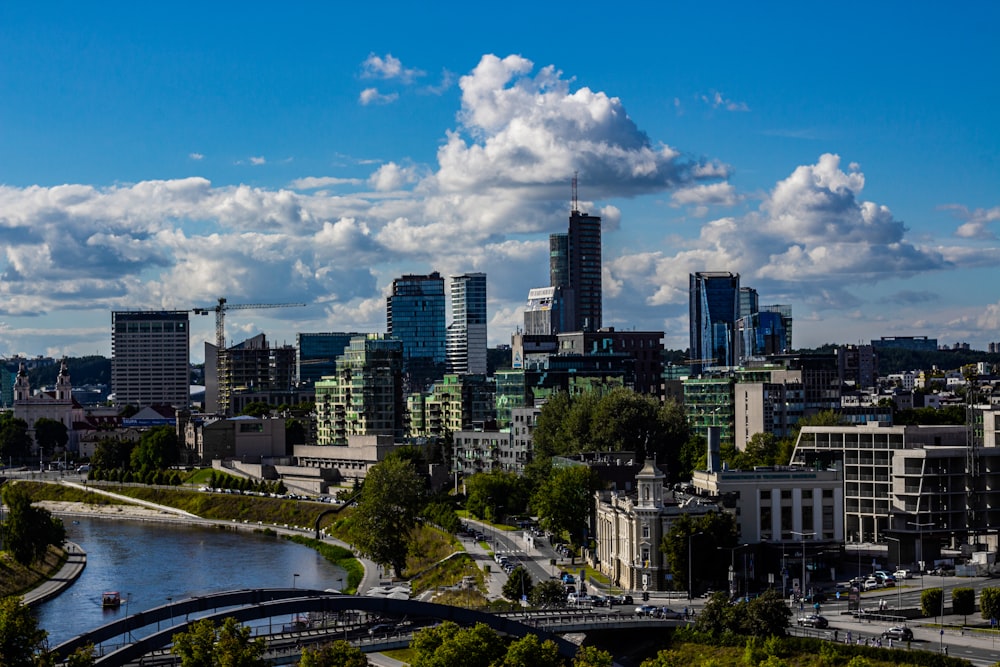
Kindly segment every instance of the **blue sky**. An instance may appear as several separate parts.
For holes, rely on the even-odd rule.
[[[111,310],[210,306],[222,295],[232,303],[308,303],[306,308],[232,311],[226,322],[232,342],[263,331],[275,343],[294,343],[296,331],[385,330],[385,294],[393,278],[405,273],[486,271],[488,278],[491,344],[510,341],[529,288],[547,284],[547,235],[566,228],[572,175],[578,171],[581,208],[605,219],[605,325],[663,331],[668,348],[687,348],[687,273],[733,270],[760,293],[761,304],[792,304],[796,346],[860,342],[881,336],[928,335],[944,344],[1000,341],[997,228],[1000,223],[1000,58],[994,41],[1000,5],[983,1],[948,10],[938,3],[638,3],[612,8],[606,3],[427,3],[292,3],[65,3],[0,4],[0,354],[109,354]],[[192,357],[202,358],[202,341],[215,337],[211,320],[198,318],[193,326]]]

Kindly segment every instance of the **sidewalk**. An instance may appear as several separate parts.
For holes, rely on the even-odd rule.
[[[64,546],[68,557],[58,572],[51,578],[45,581],[35,588],[23,594],[23,603],[28,606],[34,606],[46,601],[58,595],[78,579],[85,567],[87,559],[86,554],[77,544],[65,541]]]

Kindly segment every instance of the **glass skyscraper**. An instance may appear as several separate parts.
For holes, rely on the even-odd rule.
[[[689,275],[689,311],[690,345],[689,353],[693,373],[700,373],[703,369],[719,366],[734,366],[736,362],[736,323],[739,318],[740,298],[740,275],[727,272],[699,272]]]
[[[447,367],[449,373],[464,374],[487,374],[487,286],[485,273],[471,273],[451,277],[450,289],[452,321],[447,330]]]
[[[602,257],[601,218],[574,210],[570,214],[568,234],[550,234],[550,286],[563,289],[564,298],[572,305],[567,311],[573,315],[572,331],[596,331],[602,327]]]
[[[444,280],[437,271],[427,275],[405,275],[393,281],[391,294],[387,299],[387,331],[390,336],[402,342],[404,364],[417,359],[444,364],[446,359],[446,340]]]

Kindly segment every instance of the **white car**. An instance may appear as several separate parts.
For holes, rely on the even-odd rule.
[[[880,586],[879,580],[874,577],[868,577],[864,582],[862,587],[863,591],[868,591],[878,589]]]
[[[898,580],[902,580],[912,578],[912,572],[908,570],[904,569],[897,569],[893,574],[894,578]]]

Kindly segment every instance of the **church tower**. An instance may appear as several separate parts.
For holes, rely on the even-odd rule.
[[[31,395],[30,382],[23,362],[19,365],[19,369],[14,384],[14,402],[29,400]]]

